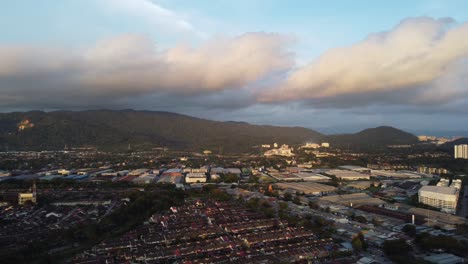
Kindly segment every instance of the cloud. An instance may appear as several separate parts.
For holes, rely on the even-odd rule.
[[[124,102],[126,98],[139,97],[152,94],[169,95],[177,97],[198,97],[236,89],[244,98],[253,98],[250,91],[246,87],[267,77],[289,70],[293,63],[293,54],[286,50],[287,44],[292,40],[288,37],[277,34],[257,32],[244,34],[233,38],[221,36],[215,37],[197,47],[180,45],[166,50],[159,50],[152,40],[142,35],[124,35],[99,41],[92,47],[81,49],[68,49],[53,47],[41,47],[0,45],[0,90],[3,94],[0,98],[0,106],[31,105],[42,105],[41,109],[50,106],[58,108],[80,107],[85,108],[89,106]],[[211,96],[215,100],[220,101],[219,97]],[[225,94],[233,99],[232,93]],[[237,97],[236,101],[243,101]]]
[[[191,32],[198,33],[193,24],[176,13],[157,4],[149,0],[99,0],[100,3],[107,8],[119,14],[124,14],[133,16],[137,18],[142,18],[155,26],[163,26],[183,32]]]
[[[261,93],[259,97],[262,102],[273,102],[300,101],[315,107],[348,107],[377,104],[408,104],[413,105],[436,104],[445,104],[461,97],[468,97],[468,92],[466,87],[468,72],[467,60],[468,56],[468,23],[458,25],[451,19],[434,19],[426,17],[419,17],[404,20],[390,31],[372,34],[362,41],[352,46],[329,50],[316,60],[292,72],[284,81]]]
[[[0,107],[4,109],[20,108],[25,109],[56,109],[125,108],[129,107],[153,109],[175,105],[187,109],[252,109],[255,105],[265,107],[294,105],[300,109],[345,108],[349,110],[364,109],[385,113],[400,109],[423,113],[443,112],[464,113],[468,112],[468,88],[468,23],[458,24],[450,19],[436,19],[421,17],[404,20],[390,31],[371,34],[364,40],[351,46],[333,49],[305,66],[296,68],[294,54],[287,49],[293,40],[290,36],[264,32],[248,33],[235,37],[215,36],[197,46],[179,45],[164,49],[156,46],[155,41],[144,35],[128,34],[99,40],[93,46],[72,49],[52,45],[43,46],[0,44]]]

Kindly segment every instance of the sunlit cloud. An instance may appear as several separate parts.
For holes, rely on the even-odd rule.
[[[14,97],[18,99],[13,102],[0,100],[0,105],[23,104],[41,99],[44,106],[54,101],[76,105],[80,103],[86,106],[86,102],[119,100],[123,98],[158,93],[179,96],[197,96],[229,90],[242,90],[252,83],[274,74],[288,70],[294,64],[293,55],[285,49],[291,38],[276,34],[260,33],[249,33],[233,38],[218,36],[196,47],[179,45],[168,49],[158,49],[152,40],[142,35],[125,35],[99,41],[94,46],[83,49],[64,49],[48,47],[13,46],[0,46],[0,88],[4,97]]]
[[[373,104],[444,104],[461,97],[467,97],[467,89],[466,84],[468,73],[467,59],[468,55],[468,23],[457,24],[450,18],[436,19],[424,17],[406,19],[390,31],[371,34],[364,40],[351,46],[333,49],[328,51],[318,58],[305,66],[294,71],[282,82],[263,92],[259,97],[262,102],[302,101],[314,107],[349,107]]]

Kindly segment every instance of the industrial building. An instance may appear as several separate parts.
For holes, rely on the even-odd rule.
[[[337,195],[329,196],[325,196],[320,198],[320,202],[329,202],[337,204],[340,204],[345,206],[356,207],[363,205],[380,205],[385,204],[385,202],[377,198],[370,197],[370,196],[364,193],[355,193],[353,194]]]
[[[320,196],[325,194],[332,193],[336,191],[336,187],[331,186],[327,185],[310,182],[296,182],[292,183],[277,183],[276,186],[281,189],[292,189],[296,191],[296,192],[303,193],[307,195],[315,195]]]
[[[162,175],[163,176],[168,177],[166,176],[175,177],[182,177],[183,170],[179,168],[171,168],[173,169],[169,169],[163,172]]]
[[[459,193],[459,189],[455,187],[451,186],[444,186],[445,182],[441,183],[442,186],[423,186],[418,192],[419,202],[433,207],[441,209],[441,211],[446,213],[455,214],[456,212],[457,205]]]
[[[133,176],[138,176],[143,174],[149,172],[149,169],[143,168],[139,169],[136,169],[129,172],[128,171],[128,175]]]
[[[201,172],[194,172],[192,173],[187,173],[186,177],[185,178],[185,182],[188,183],[202,183],[206,182],[207,178],[206,174]]]
[[[389,178],[400,179],[418,179],[422,178],[422,174],[407,171],[381,170],[372,170],[372,171],[371,175],[375,177]]]
[[[369,180],[370,179],[370,175],[369,174],[365,174],[349,170],[340,170],[334,169],[336,170],[330,170],[326,172],[326,174],[335,176],[336,178],[344,180],[358,180],[365,179]]]
[[[343,170],[347,170],[362,173],[369,174],[371,173],[371,169],[365,167],[350,165],[342,165],[344,166],[339,166],[338,168]]]

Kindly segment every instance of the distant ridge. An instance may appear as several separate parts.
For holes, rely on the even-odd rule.
[[[349,147],[354,147],[358,146],[362,148],[377,147],[391,145],[397,145],[414,144],[418,143],[418,138],[412,134],[393,127],[387,126],[380,126],[375,128],[369,128],[353,134],[344,134],[334,135],[328,136],[328,140],[335,146],[342,147],[351,146]]]
[[[445,143],[439,147],[439,148],[449,151],[453,151],[455,145],[468,144],[468,138],[461,138]]]
[[[334,146],[382,146],[390,144],[411,144],[417,142],[417,138],[411,134],[392,127],[380,127],[367,129],[357,133],[326,136],[314,130],[301,127],[284,127],[264,125],[255,125],[244,122],[234,121],[221,122],[208,120],[170,112],[152,111],[140,111],[128,109],[123,110],[54,111],[50,112],[35,111],[6,113],[0,113],[0,150],[58,150],[66,147],[94,147],[104,150],[126,150],[129,145],[136,149],[151,149],[155,147],[166,147],[176,150],[201,151],[206,149],[211,150],[215,153],[247,153],[258,152],[257,146],[274,143],[294,145],[301,144],[305,142],[320,142],[329,141]]]
[[[156,147],[167,147],[178,150],[184,150],[201,151],[208,148],[214,152],[239,153],[252,152],[255,146],[263,144],[271,144],[275,142],[289,144],[298,144],[308,141],[318,141],[324,136],[312,129],[253,125],[243,122],[224,122],[212,121],[169,112],[124,110],[89,110],[76,112],[68,111],[43,112],[38,111],[7,113],[0,114],[0,148],[6,149],[31,150],[46,150],[63,149],[65,145],[69,147],[78,147],[89,146],[107,150],[126,150],[129,144],[133,147],[143,149],[150,149]],[[18,125],[26,120],[33,125],[20,131]]]

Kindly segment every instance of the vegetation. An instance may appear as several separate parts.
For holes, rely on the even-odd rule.
[[[405,144],[414,144],[418,142],[418,138],[411,134],[395,128],[386,126],[383,126],[375,128],[369,128],[354,134],[348,134],[334,135],[327,137],[333,146],[344,148],[349,148],[366,150],[370,149],[379,150],[388,145]]]
[[[393,262],[398,263],[409,263],[409,253],[410,253],[412,249],[410,245],[403,239],[397,239],[395,240],[386,240],[383,245],[383,249],[385,253]]]
[[[415,226],[411,224],[408,224],[404,226],[402,230],[407,235],[411,237],[417,236],[416,235],[416,228]]]
[[[235,183],[239,182],[239,176],[235,175],[237,174],[228,173],[226,174],[220,174],[220,177],[217,179],[211,181],[214,182],[220,182],[231,183]]]
[[[437,250],[441,250],[461,256],[468,257],[468,242],[461,240],[460,241],[456,239],[451,236],[442,235],[434,236],[427,233],[423,233],[415,236],[415,243],[419,246],[424,250],[429,251]]]
[[[299,127],[282,127],[253,125],[243,122],[222,122],[206,120],[178,114],[166,112],[124,110],[120,111],[101,110],[75,112],[67,111],[44,112],[38,111],[7,113],[0,114],[0,145],[3,150],[59,150],[65,147],[89,147],[104,150],[125,150],[129,148],[147,150],[157,147],[166,147],[176,150],[198,151],[209,150],[216,154],[233,153],[262,153],[261,144],[277,142],[291,145],[300,144],[306,141],[329,141],[335,146],[343,148],[363,149],[381,149],[391,144],[412,144],[417,142],[417,138],[413,135],[391,127],[382,127],[367,129],[355,134],[349,134],[326,136],[310,129]],[[35,125],[20,132],[17,125],[26,120]],[[301,160],[307,161],[310,157],[298,155]]]
[[[363,250],[367,250],[368,246],[367,242],[365,240],[364,234],[361,232],[360,232],[354,237],[353,238],[351,242],[352,245],[354,250],[359,251]]]
[[[299,144],[305,141],[319,139],[324,136],[315,131],[306,128],[292,127],[259,126],[241,122],[218,122],[165,112],[140,111],[126,110],[120,111],[98,110],[75,112],[65,111],[47,112],[35,111],[29,112],[0,114],[0,145],[4,150],[11,149],[53,150],[62,149],[66,146],[71,147],[96,147],[100,149],[115,150],[126,150],[129,146],[134,149],[150,149],[156,147],[168,147],[172,149],[177,149],[197,151],[210,150],[214,153],[239,153],[255,151],[252,147],[267,143],[279,142],[289,144]],[[29,120],[35,126],[22,131],[18,131],[18,124],[24,120]]]

